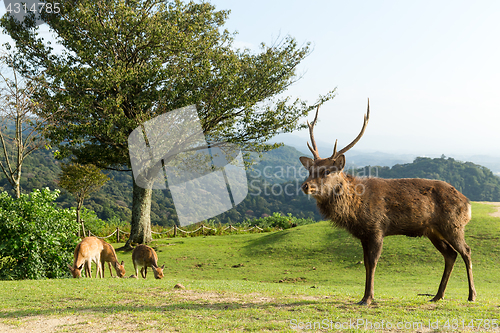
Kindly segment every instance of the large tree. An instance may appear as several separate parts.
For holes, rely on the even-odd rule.
[[[239,144],[245,150],[264,151],[277,146],[265,144],[268,139],[280,132],[290,132],[302,126],[297,121],[318,104],[334,97],[330,91],[313,105],[282,95],[297,78],[296,67],[310,52],[308,44],[299,47],[294,38],[287,37],[270,45],[262,44],[259,52],[236,49],[232,46],[234,34],[222,29],[229,12],[216,10],[214,6],[205,2],[192,2],[149,0],[66,1],[59,14],[44,13],[44,18],[63,50],[57,52],[38,35],[34,19],[27,19],[21,24],[7,16],[2,17],[1,26],[14,40],[21,64],[26,72],[42,77],[42,87],[37,97],[46,104],[40,116],[63,110],[62,114],[49,126],[47,137],[51,143],[59,148],[61,158],[72,156],[80,163],[91,163],[101,168],[129,171],[131,167],[127,143],[128,136],[136,128],[145,122],[169,111],[193,104],[197,106],[204,134],[214,142],[227,142]],[[142,188],[133,182],[132,231],[128,243],[145,243],[151,241],[150,220],[151,188]]]

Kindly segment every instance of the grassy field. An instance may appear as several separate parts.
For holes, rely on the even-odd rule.
[[[147,332],[264,331],[331,331],[354,332],[366,330],[435,332],[439,331],[500,331],[500,219],[487,215],[495,209],[485,204],[473,203],[473,217],[466,230],[466,240],[472,249],[473,267],[478,297],[475,303],[468,303],[467,279],[463,261],[458,258],[443,301],[434,304],[428,301],[437,290],[444,266],[443,258],[426,238],[389,237],[385,239],[384,250],[377,269],[375,281],[375,302],[369,306],[356,306],[363,294],[365,274],[360,243],[342,230],[333,229],[327,221],[272,233],[168,239],[153,242],[161,264],[165,264],[165,279],[155,281],[150,271],[147,279],[111,279],[107,270],[105,279],[71,279],[28,281],[0,281],[0,332],[122,332],[143,331]],[[130,253],[117,252],[119,259],[124,261],[128,276],[134,273]],[[184,285],[186,290],[174,289],[176,283]]]

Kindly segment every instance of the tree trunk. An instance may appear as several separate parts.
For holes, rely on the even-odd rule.
[[[145,244],[152,241],[151,226],[150,214],[151,208],[151,203],[152,191],[151,186],[147,189],[138,186],[134,178],[133,183],[133,197],[132,210],[131,233],[129,238],[124,246],[125,250],[132,248],[132,243]]]
[[[16,179],[15,178],[14,183],[16,185],[12,186],[14,187],[15,196],[17,200],[18,198],[19,200],[21,192],[20,185],[20,177]],[[19,168],[20,170],[20,165]]]
[[[81,220],[81,216],[80,214],[82,205],[79,201],[77,205],[76,212],[77,224],[80,225],[81,225],[81,229],[83,237],[81,238],[84,238],[86,234],[84,225],[84,221]],[[80,233],[80,229],[79,228],[78,235],[80,237],[81,237]]]

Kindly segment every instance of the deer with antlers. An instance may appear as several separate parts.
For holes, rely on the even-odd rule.
[[[437,293],[430,301],[437,301],[442,299],[458,253],[462,256],[465,263],[468,278],[469,292],[468,301],[474,301],[476,297],[472,271],[471,250],[464,240],[464,228],[471,218],[471,207],[467,198],[452,186],[444,181],[424,179],[390,179],[355,177],[343,172],[345,164],[345,153],[355,145],[364,134],[369,118],[369,101],[361,132],[349,145],[338,151],[336,140],[332,156],[327,158],[320,158],[312,130],[317,122],[319,105],[312,123],[307,122],[309,129],[312,146],[307,144],[315,159],[301,156],[300,161],[309,172],[309,176],[301,186],[304,193],[311,195],[316,199],[318,209],[323,216],[331,220],[334,225],[346,230],[361,241],[366,272],[365,291],[364,296],[358,304],[367,305],[372,302],[374,295],[374,276],[377,263],[381,254],[384,236],[403,235],[413,237],[426,236],[443,256],[445,261],[444,272]]]

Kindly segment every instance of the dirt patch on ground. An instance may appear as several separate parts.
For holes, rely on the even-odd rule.
[[[276,299],[269,297],[264,296],[256,293],[245,295],[238,295],[230,293],[210,292],[203,292],[188,290],[180,290],[175,292],[177,297],[181,300],[192,301],[197,301],[208,302],[213,304],[228,303],[242,304],[243,305],[247,303],[261,304],[266,303],[275,302]]]
[[[58,317],[48,316],[36,316],[21,318],[11,325],[5,323],[0,323],[0,332],[4,333],[42,333],[65,332],[98,333],[104,332],[108,333],[127,332],[143,332],[144,328],[137,324],[128,322],[126,317],[118,315],[103,318],[100,316],[86,315],[81,313],[71,316]],[[161,331],[149,328],[147,332],[157,333],[162,332],[169,332],[165,330]]]
[[[3,323],[0,323],[0,332],[10,333],[13,332],[20,332],[47,333],[63,331],[67,331],[70,326],[77,325],[84,325],[90,329],[85,331],[92,333],[101,331],[93,330],[91,326],[86,325],[90,322],[79,316],[52,317],[40,316],[33,316],[18,320],[15,325],[7,325]]]
[[[500,217],[500,202],[479,202],[481,203],[490,205],[494,206],[497,210],[496,212],[492,213],[490,213],[491,216],[496,217]]]

